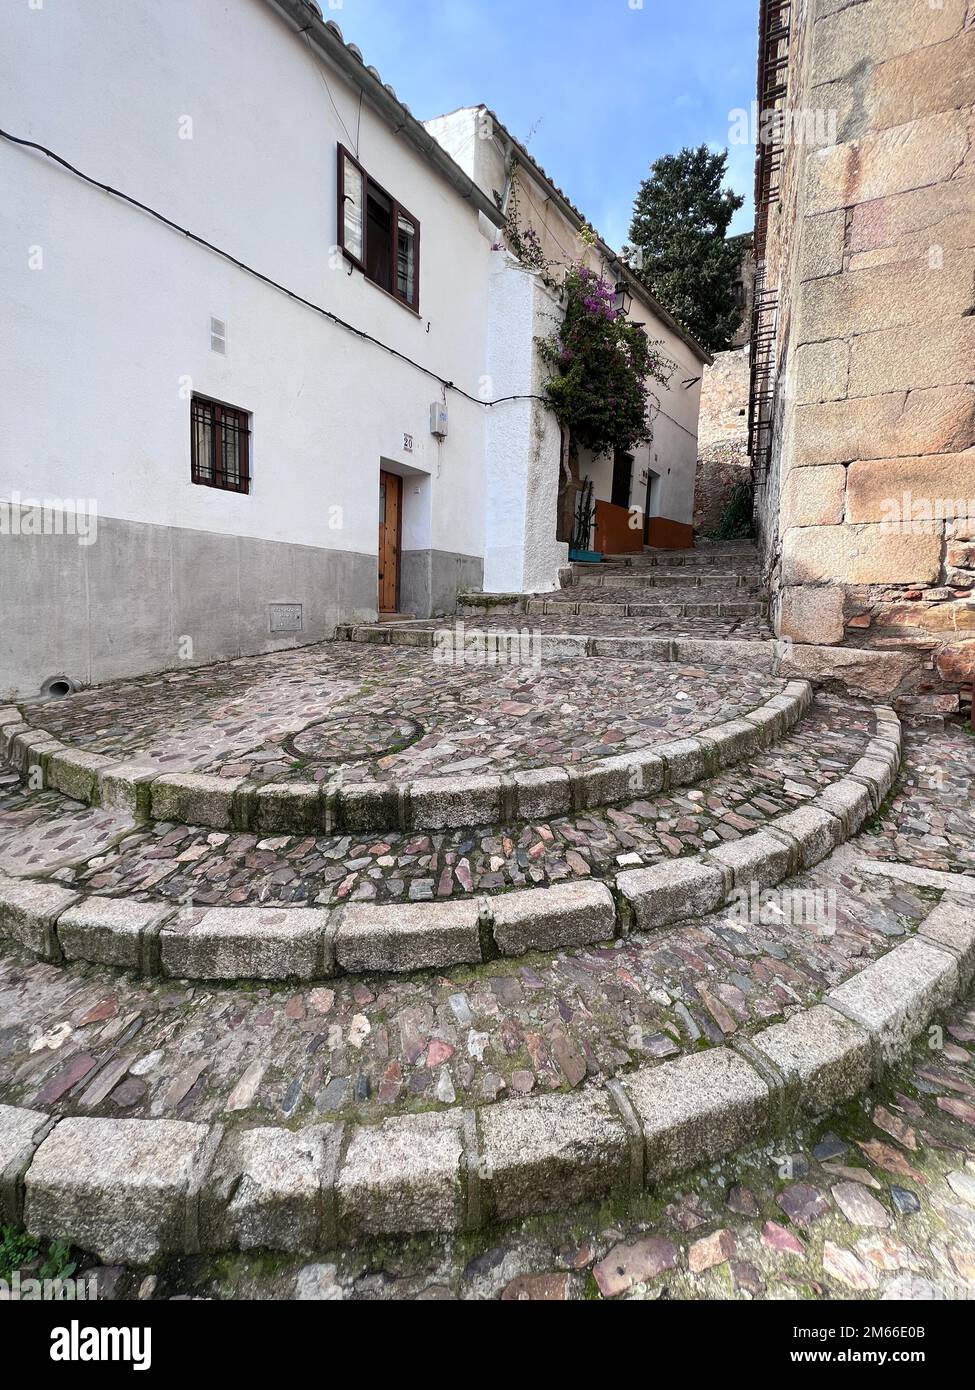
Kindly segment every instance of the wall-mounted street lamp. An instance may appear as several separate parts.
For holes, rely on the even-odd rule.
[[[625,282],[621,281],[616,284],[614,305],[618,313],[627,316],[632,306],[633,300],[631,295]]]

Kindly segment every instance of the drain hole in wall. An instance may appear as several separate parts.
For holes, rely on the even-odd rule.
[[[54,698],[63,698],[77,691],[78,687],[73,681],[63,675],[48,677],[41,685],[41,697]]]

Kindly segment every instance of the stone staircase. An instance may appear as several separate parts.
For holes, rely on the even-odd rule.
[[[500,631],[510,627],[513,616],[525,616],[538,626],[543,637],[628,637],[639,639],[666,633],[678,637],[730,642],[770,642],[772,638],[758,552],[753,542],[712,543],[704,549],[685,552],[647,551],[638,555],[607,559],[599,564],[574,564],[563,571],[561,588],[548,594],[459,594],[455,616],[463,620],[478,617],[478,630]],[[444,628],[444,619],[399,621],[394,632],[385,624],[343,626],[338,636],[358,642],[385,641],[401,645],[434,645],[436,633]],[[760,652],[729,648],[724,657],[762,660]]]
[[[898,1062],[932,1018],[969,993],[975,968],[975,868],[968,789],[975,760],[969,739],[944,731],[940,753],[910,740],[905,774],[901,723],[886,705],[831,695],[776,671],[771,640],[739,636],[740,624],[765,622],[755,549],[737,545],[574,567],[557,595],[467,597],[482,637],[521,616],[542,631],[538,666],[478,664],[466,630],[446,663],[432,660],[438,624],[402,623],[351,629],[344,641],[0,709],[0,1010],[0,1218],[111,1261],[143,1266],[175,1257],[239,1250],[324,1251],[394,1236],[471,1231],[609,1198],[625,1201],[847,1103]]]

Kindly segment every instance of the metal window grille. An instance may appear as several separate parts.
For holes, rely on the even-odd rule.
[[[247,494],[250,490],[250,441],[249,416],[247,412],[205,398],[194,396],[191,405],[191,475],[193,483]]]

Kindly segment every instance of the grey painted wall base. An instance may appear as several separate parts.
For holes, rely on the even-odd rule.
[[[98,517],[96,543],[83,547],[74,535],[4,536],[0,542],[0,698],[35,697],[46,677],[63,674],[81,685],[307,644],[332,637],[338,624],[355,616],[374,621],[377,615],[377,556]],[[271,604],[302,605],[301,631],[271,634]]]
[[[420,619],[455,613],[458,594],[470,590],[479,591],[483,585],[483,560],[479,557],[440,551],[431,550],[403,551],[401,558],[400,609]]]

